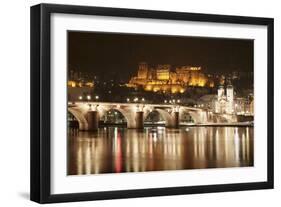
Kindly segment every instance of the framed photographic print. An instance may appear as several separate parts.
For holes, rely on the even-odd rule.
[[[273,188],[273,18],[231,16],[172,12],[62,5],[41,4],[31,7],[31,200],[42,203],[95,200],[231,191]]]

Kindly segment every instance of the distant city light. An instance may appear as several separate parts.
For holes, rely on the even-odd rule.
[[[144,97],[143,99],[142,97],[142,101],[145,101]]]
[[[131,99],[127,98],[127,102],[130,102],[130,100]]]
[[[164,103],[167,103],[167,100],[164,100]]]
[[[87,99],[90,100],[91,98],[91,96],[89,95],[87,95]]]
[[[96,94],[95,99],[98,100],[99,98],[98,94],[97,96]]]
[[[78,100],[82,100],[83,97],[81,96],[77,97],[80,99]]]
[[[180,99],[179,100],[178,98],[177,103],[180,103]]]

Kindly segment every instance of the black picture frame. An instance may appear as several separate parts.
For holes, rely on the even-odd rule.
[[[31,167],[30,184],[31,200],[36,202],[43,203],[81,201],[141,197],[152,196],[160,196],[186,194],[205,193],[231,191],[253,190],[258,189],[269,189],[273,188],[274,174],[274,149],[273,145],[274,119],[273,97],[274,93],[273,72],[274,30],[274,20],[269,18],[221,15],[188,13],[146,10],[125,9],[81,6],[46,4],[40,4],[31,7],[31,73],[31,150],[30,154],[31,158]],[[50,34],[51,30],[50,23],[50,15],[53,13],[59,13],[124,17],[144,18],[187,21],[217,23],[247,24],[250,25],[262,25],[267,26],[267,40],[268,42],[267,55],[268,60],[267,71],[268,78],[267,83],[267,111],[268,115],[267,120],[267,181],[263,182],[255,182],[232,184],[204,185],[198,186],[176,187],[145,189],[115,191],[78,193],[70,194],[51,194],[50,173],[51,168],[50,151],[51,146],[50,139],[50,125],[51,117],[50,102],[51,98],[50,87],[51,89],[50,81],[51,77],[50,70]]]

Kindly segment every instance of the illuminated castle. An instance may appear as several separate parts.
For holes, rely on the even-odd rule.
[[[143,62],[139,64],[137,76],[131,78],[131,79],[127,85],[129,87],[138,87],[140,86],[144,88],[144,90],[148,91],[159,92],[157,91],[176,93],[184,93],[187,88],[191,86],[205,87],[213,87],[214,85],[213,81],[209,80],[201,70],[201,67],[185,66],[177,67],[173,72],[170,64],[166,64],[162,65],[158,65],[154,68],[149,68],[147,63]]]

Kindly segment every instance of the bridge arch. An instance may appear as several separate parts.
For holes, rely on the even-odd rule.
[[[207,121],[207,117],[208,119],[206,112],[202,110],[194,110],[186,109],[182,107],[181,109],[180,107],[180,119],[182,118],[183,114],[189,114],[192,118],[195,124],[202,123],[206,123]]]
[[[136,121],[134,115],[134,111],[133,111],[129,109],[125,109],[118,107],[109,107],[105,108],[99,109],[99,114],[100,118],[105,116],[107,112],[111,110],[116,111],[117,111],[122,114],[122,115],[126,120],[128,129],[129,128],[134,128],[135,126]]]
[[[144,120],[146,120],[149,115],[154,112],[160,113],[159,114],[164,121],[165,121],[165,125],[167,126],[171,126],[173,123],[172,115],[167,111],[165,109],[153,108],[155,109],[146,110],[144,113]]]
[[[79,130],[88,130],[88,122],[85,117],[83,113],[78,109],[73,108],[69,107],[68,108],[68,112],[72,114],[77,120],[79,124]]]
[[[196,123],[197,120],[194,119],[194,114],[193,116],[188,112],[190,111],[185,110],[181,110],[179,116],[180,122],[183,123]]]
[[[163,109],[155,109],[161,116],[165,121],[165,125],[168,126],[172,126],[173,124],[173,122],[171,114],[167,111]]]
[[[126,122],[127,125],[128,119],[122,114],[124,113],[120,112],[121,111],[114,108],[110,108],[112,109],[109,109],[103,112],[102,115],[100,113],[99,118],[100,121],[104,121],[105,123],[109,121],[110,122],[118,123],[116,121],[116,117],[120,118],[121,119]],[[110,120],[107,119],[109,118]]]

